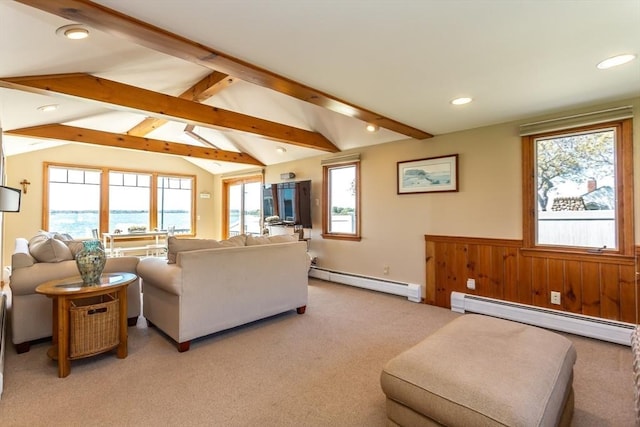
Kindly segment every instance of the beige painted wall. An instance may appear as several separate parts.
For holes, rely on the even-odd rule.
[[[558,112],[520,122],[507,123],[439,136],[424,141],[406,140],[367,148],[355,152],[361,153],[362,206],[362,241],[356,242],[321,239],[321,210],[318,206],[313,212],[313,226],[310,253],[318,258],[318,266],[335,270],[399,281],[425,285],[424,234],[513,239],[522,239],[522,185],[520,124],[625,105],[633,105],[636,121],[634,132],[634,169],[640,172],[640,97],[630,100]],[[459,157],[459,192],[396,195],[397,162],[458,153]],[[312,199],[322,200],[322,168],[319,161],[326,156],[267,167],[265,174],[265,182],[279,182],[280,173],[291,171],[296,173],[296,179],[309,179],[313,180]],[[635,174],[635,222],[640,225],[640,173]],[[635,231],[636,245],[640,240],[640,226]],[[383,266],[389,266],[389,275],[383,275]]]
[[[322,169],[320,160],[332,156],[324,155],[309,159],[270,166],[264,170],[266,184],[280,182],[279,174],[286,172],[296,172],[296,180],[312,180],[312,222],[310,253],[318,258],[318,266],[335,270],[425,285],[424,234],[514,239],[522,239],[521,141],[518,133],[520,121],[438,136],[424,141],[404,140],[339,154],[361,153],[362,211],[362,241],[356,242],[321,239],[321,206],[314,204],[322,201]],[[22,178],[28,178],[33,184],[25,198],[21,214],[6,214],[4,254],[13,251],[13,239],[17,236],[31,235],[40,228],[41,203],[42,161],[51,161],[104,165],[153,165],[153,169],[198,174],[198,191],[209,191],[212,199],[198,199],[198,237],[222,238],[220,218],[222,214],[221,176],[212,177],[188,162],[168,156],[78,145],[45,150],[27,155],[11,157],[7,160],[8,185],[17,187]],[[459,192],[403,195],[396,195],[397,162],[458,153],[459,157]],[[626,101],[556,112],[524,121],[529,122],[623,105],[633,105],[636,113],[634,169],[640,170],[640,98]],[[640,172],[635,175],[636,205],[640,207]],[[640,208],[636,208],[635,221],[640,225]],[[639,226],[635,228],[636,242],[640,242]],[[389,275],[383,275],[383,266],[389,266]]]
[[[296,173],[296,180],[312,179],[313,228],[311,232],[310,253],[318,258],[318,266],[335,270],[405,282],[424,284],[424,234],[435,234],[486,237],[519,238],[521,234],[521,195],[520,162],[512,160],[520,158],[520,145],[516,126],[502,125],[442,136],[423,141],[407,140],[357,150],[361,155],[362,241],[358,242],[335,240],[326,240],[321,237],[321,207],[315,203],[322,203],[322,172],[321,159],[331,157],[327,155],[313,159],[271,166],[266,169],[265,182],[279,182],[280,173],[291,171]],[[459,193],[397,194],[397,162],[458,153],[459,157]],[[389,275],[383,275],[384,266],[389,266]]]
[[[19,182],[26,178],[30,183],[27,194],[22,195],[20,213],[5,213],[3,244],[3,265],[9,265],[16,237],[32,237],[42,226],[43,162],[52,162],[90,166],[104,166],[129,168],[170,173],[192,174],[196,175],[196,193],[205,192],[214,193],[214,176],[180,157],[82,144],[68,144],[57,147],[6,157],[7,185],[12,187],[21,188]],[[214,202],[213,197],[209,199],[196,198],[196,215],[200,215],[200,220],[196,222],[197,237],[214,237]]]

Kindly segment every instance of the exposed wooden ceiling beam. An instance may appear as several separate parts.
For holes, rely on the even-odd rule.
[[[199,81],[184,92],[178,97],[192,101],[201,102],[209,98],[232,84],[237,80],[223,73],[214,71]],[[143,137],[154,130],[166,124],[169,120],[149,117],[143,120],[126,132],[128,135],[139,136]]]
[[[16,1],[70,20],[81,23],[154,50],[225,73],[251,83],[262,86],[351,117],[359,119],[416,139],[425,139],[433,136],[429,133],[404,124],[302,84],[185,38],[90,1],[86,0],[16,0]]]
[[[19,136],[77,142],[114,147],[197,158],[226,162],[263,166],[265,165],[248,154],[227,151],[210,148],[140,137],[94,130],[58,124],[50,124],[5,131],[3,133]]]
[[[321,134],[257,118],[156,92],[81,73],[68,74],[0,78],[0,87],[4,87],[50,95],[52,93],[95,101],[117,109],[132,110],[150,116],[184,122],[190,124],[219,129],[231,129],[294,145],[330,152],[339,152],[339,149]]]

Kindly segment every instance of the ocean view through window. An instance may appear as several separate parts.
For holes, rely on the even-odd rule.
[[[146,172],[122,171],[92,168],[72,167],[46,164],[48,181],[45,191],[43,206],[48,207],[43,223],[43,229],[50,231],[69,234],[74,238],[90,238],[94,229],[100,233],[120,231],[126,233],[130,226],[144,227],[148,230],[172,230],[175,234],[194,235],[194,198],[195,176],[178,176]]]

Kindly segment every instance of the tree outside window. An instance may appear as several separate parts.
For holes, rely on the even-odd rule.
[[[524,170],[529,172],[524,175],[525,201],[524,206],[525,246],[551,249],[570,249],[591,252],[609,252],[628,253],[632,244],[625,240],[625,235],[632,236],[632,203],[633,197],[631,167],[631,142],[630,119],[619,122],[587,126],[566,131],[551,132],[546,134],[527,136],[523,138],[524,157]]]

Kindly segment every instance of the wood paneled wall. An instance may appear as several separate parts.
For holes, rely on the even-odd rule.
[[[603,254],[563,253],[527,249],[523,249],[521,240],[492,239],[425,235],[426,253],[426,303],[450,309],[450,293],[455,291],[520,303],[632,323],[638,323],[638,291],[636,285],[636,262],[640,249],[636,247],[636,257]],[[561,292],[561,305],[550,304],[550,291]],[[466,282],[469,277],[475,279],[476,290],[467,289]]]

